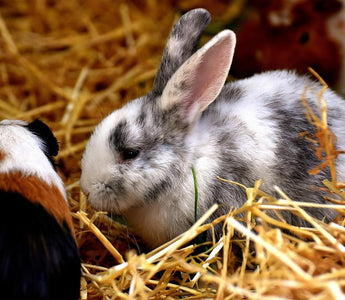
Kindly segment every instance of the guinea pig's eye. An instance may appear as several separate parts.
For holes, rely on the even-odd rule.
[[[133,159],[137,157],[140,151],[138,149],[134,149],[128,148],[127,149],[123,149],[121,152],[121,156],[123,160],[128,160]]]

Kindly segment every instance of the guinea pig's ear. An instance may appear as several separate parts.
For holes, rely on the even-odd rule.
[[[46,124],[41,121],[37,119],[30,123],[26,126],[30,131],[41,139],[46,147],[47,154],[50,156],[55,156],[57,155],[59,150],[59,146],[57,140],[50,129]]]
[[[197,50],[200,38],[202,33],[209,23],[211,18],[209,12],[204,9],[194,9],[183,15],[175,24],[172,29],[164,51],[162,57],[158,71],[153,86],[153,92],[160,95],[171,77],[182,64]]]
[[[182,122],[191,124],[197,121],[201,114],[207,107],[212,102],[216,99],[223,87],[227,77],[232,61],[236,40],[235,34],[229,30],[224,30],[214,37],[193,55],[176,71],[168,82],[163,91],[162,96],[158,98],[158,106],[164,111],[170,111],[178,115]]]

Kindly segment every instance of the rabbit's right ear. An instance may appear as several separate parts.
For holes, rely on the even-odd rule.
[[[154,83],[153,88],[153,92],[160,95],[171,77],[177,70],[191,55],[195,53],[198,47],[199,41],[202,33],[209,23],[211,18],[209,13],[207,10],[199,8],[190,11],[185,14],[177,21],[173,27],[166,45]]]
[[[218,34],[207,43],[188,59],[173,75],[168,82],[162,93],[161,97],[158,98],[157,103],[161,110],[172,113],[179,118],[181,122],[188,124],[195,124],[198,120],[204,110],[214,101],[221,91],[226,80],[231,64],[234,53],[236,38],[235,33],[229,30],[224,30]]]

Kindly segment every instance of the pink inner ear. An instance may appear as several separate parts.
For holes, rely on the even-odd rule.
[[[190,103],[186,106],[188,107],[187,115],[194,110],[201,112],[211,103],[214,101],[222,89],[229,71],[230,65],[232,58],[231,43],[230,39],[220,39],[216,44],[211,47],[201,56],[200,61],[192,72],[194,73],[192,77],[191,89],[188,96],[189,100],[185,99]]]

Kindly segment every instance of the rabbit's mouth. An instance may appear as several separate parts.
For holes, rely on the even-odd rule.
[[[91,185],[90,189],[85,193],[88,200],[94,209],[104,211],[111,211],[117,214],[121,214],[123,210],[118,199],[118,194],[111,185],[103,182],[99,182]]]

